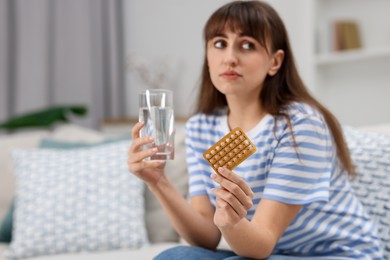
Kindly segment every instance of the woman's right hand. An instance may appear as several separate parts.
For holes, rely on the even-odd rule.
[[[165,161],[152,160],[148,161],[144,160],[144,159],[153,155],[157,153],[157,148],[152,148],[145,150],[140,149],[143,145],[153,143],[154,141],[152,137],[140,137],[140,131],[144,126],[144,122],[138,122],[132,129],[132,143],[128,151],[128,171],[135,175],[144,181],[148,185],[153,185],[157,183],[164,174]]]

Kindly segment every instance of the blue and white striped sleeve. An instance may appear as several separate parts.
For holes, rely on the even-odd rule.
[[[280,133],[278,140],[278,144],[274,151],[274,156],[263,195],[263,198],[270,199],[290,204],[306,204],[317,201],[329,201],[329,193],[330,177],[332,169],[332,143],[331,136],[328,129],[320,117],[311,115],[306,115],[291,120],[293,135],[289,126]],[[294,140],[296,145],[294,147]]]

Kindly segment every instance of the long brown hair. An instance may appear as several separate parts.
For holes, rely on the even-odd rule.
[[[232,32],[240,32],[254,38],[271,53],[281,50],[284,50],[284,60],[277,74],[273,76],[267,76],[259,96],[263,109],[274,117],[285,116],[290,123],[290,119],[282,112],[284,108],[293,102],[304,102],[317,108],[322,114],[333,136],[336,145],[338,157],[346,170],[353,176],[355,172],[351,157],[343,135],[342,129],[338,121],[333,114],[316,100],[308,91],[298,73],[289,41],[287,32],[283,22],[275,10],[269,5],[260,1],[234,1],[221,7],[213,13],[205,25],[204,32],[205,50],[207,47],[207,42],[220,33],[228,26]],[[214,86],[211,80],[207,63],[207,57],[205,55],[200,84],[200,90],[197,103],[196,112],[208,114],[227,106],[227,101],[225,95],[219,92]]]

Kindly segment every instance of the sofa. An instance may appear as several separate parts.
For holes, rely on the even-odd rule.
[[[33,129],[15,133],[0,133],[0,221],[9,215],[10,207],[14,207],[12,218],[12,243],[0,243],[0,259],[22,259],[26,258],[48,260],[119,259],[151,259],[160,252],[166,249],[183,243],[170,224],[168,219],[152,194],[143,184],[126,171],[126,150],[130,142],[130,124],[123,127],[121,131],[98,131],[70,124],[56,126],[51,129]],[[385,253],[385,260],[390,258],[390,125],[381,125],[358,128],[344,127],[345,134],[359,176],[351,181],[356,193],[377,225]],[[180,122],[176,124],[175,159],[167,162],[166,173],[184,197],[187,193],[187,177],[185,160],[184,123]],[[222,241],[219,247],[226,248],[227,244]]]

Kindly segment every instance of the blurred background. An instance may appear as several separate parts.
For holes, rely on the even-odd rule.
[[[147,88],[167,88],[174,91],[176,116],[186,118],[192,113],[203,56],[202,29],[209,15],[220,6],[228,1],[216,0],[19,0],[0,0],[0,123],[22,114],[59,105],[81,105],[88,108],[88,116],[74,119],[76,123],[98,129],[107,122],[125,121],[138,115],[138,92]],[[346,125],[358,126],[390,122],[390,17],[387,13],[390,8],[390,0],[267,0],[277,10],[286,24],[301,76],[310,90]]]

